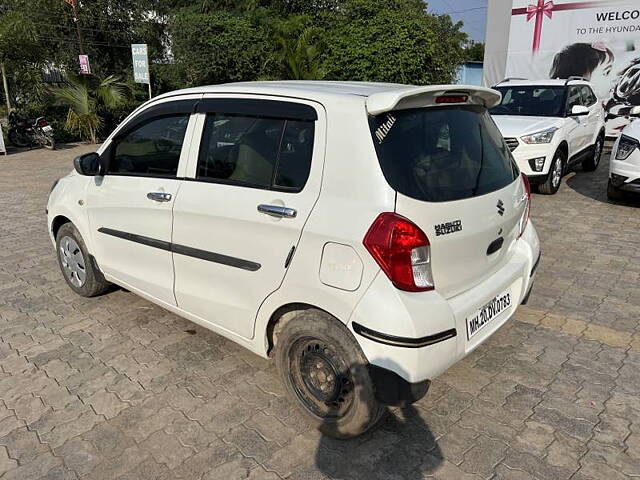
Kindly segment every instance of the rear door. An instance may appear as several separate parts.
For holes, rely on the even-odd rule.
[[[323,108],[316,104],[270,98],[211,96],[203,99],[198,108],[199,129],[202,133],[199,145],[191,150],[188,179],[182,187],[174,207],[173,240],[175,275],[175,294],[179,307],[226,330],[246,338],[252,338],[255,317],[262,301],[281,284],[305,223],[319,195],[324,152],[325,120]]]
[[[585,126],[585,141],[587,146],[591,146],[595,141],[597,135],[602,121],[603,110],[589,85],[582,85],[582,96],[584,105],[589,108],[589,114],[587,117],[587,122]]]
[[[427,235],[431,244],[431,264],[436,290],[446,297],[454,296],[480,283],[509,261],[525,208],[524,189],[518,170],[501,135],[484,107],[476,106],[447,106],[388,112],[372,119],[372,132],[378,155],[384,174],[391,186],[397,190],[396,212],[417,224]],[[383,125],[391,126],[382,140],[374,134]]]

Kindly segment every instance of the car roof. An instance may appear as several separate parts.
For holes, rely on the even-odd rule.
[[[521,79],[506,79],[498,83],[493,87],[520,86],[555,86],[578,85],[592,85],[587,80],[581,79],[575,79],[571,80],[563,79],[541,79],[537,80]]]
[[[329,81],[294,81],[269,81],[241,82],[204,86],[174,91],[158,96],[154,100],[190,94],[228,93],[241,94],[255,94],[272,95],[313,100],[330,103],[343,101],[347,97],[363,97],[366,101],[367,109],[370,113],[375,114],[396,108],[399,104],[408,103],[409,99],[432,97],[445,94],[449,92],[466,92],[474,103],[484,103],[488,108],[499,102],[499,95],[496,91],[483,87],[464,85],[438,85],[420,86],[391,83],[369,82]]]

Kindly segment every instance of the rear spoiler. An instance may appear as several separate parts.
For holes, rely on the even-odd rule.
[[[432,106],[439,104],[435,99],[445,96],[466,96],[466,101],[453,104],[480,105],[490,108],[498,104],[501,100],[501,92],[487,88],[467,85],[436,85],[434,86],[409,86],[372,94],[366,98],[366,109],[371,116],[394,110]],[[449,106],[452,102],[446,102]]]

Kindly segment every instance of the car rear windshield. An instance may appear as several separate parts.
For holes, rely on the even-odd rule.
[[[518,177],[519,172],[499,131],[485,108],[480,106],[450,106],[394,111],[369,118],[371,133],[382,170],[389,185],[404,195],[420,200],[432,202],[454,201],[482,195],[504,188]]]
[[[515,86],[513,87],[498,87],[496,88],[502,95],[501,103],[490,110],[491,115],[545,116],[550,117],[559,117],[564,115],[565,100],[566,88],[562,86],[546,86],[542,87],[534,86]]]

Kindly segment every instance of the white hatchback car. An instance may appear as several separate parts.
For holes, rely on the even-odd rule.
[[[589,82],[576,77],[566,80],[535,80],[507,79],[493,87],[502,93],[502,102],[491,110],[492,116],[504,136],[521,171],[527,175],[532,185],[537,185],[540,193],[553,194],[558,190],[563,174],[579,162],[585,171],[594,171],[599,164],[603,150],[605,135],[605,115],[602,105],[597,99]]]
[[[609,167],[609,175],[607,191],[608,198],[612,200],[622,200],[625,192],[640,196],[640,121],[636,119],[640,114],[640,106],[634,106],[630,112],[630,116],[633,121],[623,130],[613,147]]]
[[[404,405],[424,397],[431,380],[474,349],[506,322],[529,294],[540,256],[538,236],[529,218],[530,198],[527,179],[521,175],[487,109],[500,101],[500,93],[486,88],[448,85],[419,87],[394,84],[314,82],[255,82],[195,88],[158,96],[134,111],[97,151],[74,159],[76,170],[56,183],[48,201],[48,226],[64,276],[72,290],[86,297],[102,293],[111,281],[173,312],[218,333],[265,357],[274,357],[285,387],[307,417],[327,434],[343,438],[358,435],[375,424],[385,410],[383,404]]]

